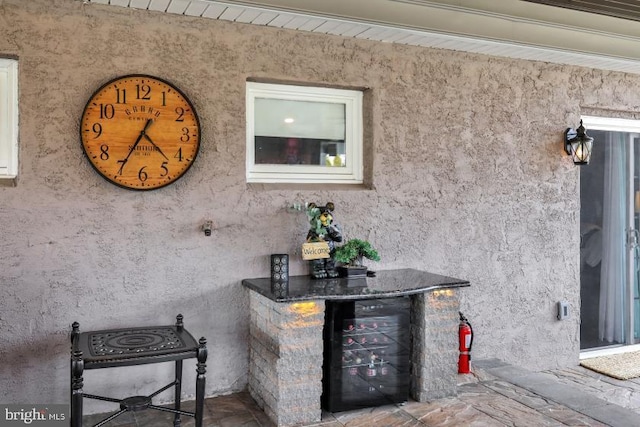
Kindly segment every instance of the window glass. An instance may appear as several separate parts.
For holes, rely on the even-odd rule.
[[[362,183],[362,92],[349,90],[254,83],[247,83],[247,182],[337,182]]]
[[[18,164],[17,149],[18,122],[17,77],[17,60],[6,59],[0,58],[0,179],[7,178],[15,178],[17,174]]]

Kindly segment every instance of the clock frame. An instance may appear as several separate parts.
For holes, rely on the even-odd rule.
[[[153,190],[169,185],[184,175],[194,162],[200,148],[200,125],[196,111],[187,96],[173,84],[163,79],[143,74],[131,74],[113,79],[104,84],[91,96],[84,109],[80,125],[80,137],[84,153],[95,170],[108,181],[121,187],[134,190]]]

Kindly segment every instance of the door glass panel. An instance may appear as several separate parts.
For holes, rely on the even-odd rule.
[[[640,137],[633,135],[634,158],[633,165],[634,170],[633,175],[634,201],[633,199],[634,224],[636,244],[632,250],[633,288],[633,325],[634,323],[633,332],[634,343],[640,342],[640,251],[638,244],[638,230],[640,230]]]
[[[633,151],[631,133],[590,130],[589,135],[595,138],[591,163],[580,170],[581,204],[581,349],[627,344],[629,304],[630,268],[635,268],[634,257],[629,256],[631,247],[627,245],[627,232],[634,226],[629,214],[631,204],[629,188],[633,177],[631,164],[627,160]]]

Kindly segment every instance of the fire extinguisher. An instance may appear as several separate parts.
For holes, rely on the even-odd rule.
[[[459,331],[459,349],[460,353],[459,357],[458,372],[463,374],[470,373],[470,364],[471,354],[470,354],[473,341],[473,331],[470,323],[460,311],[459,313],[460,318]]]

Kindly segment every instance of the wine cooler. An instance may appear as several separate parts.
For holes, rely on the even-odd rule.
[[[334,412],[408,401],[410,370],[410,301],[408,296],[395,298],[332,302],[327,300],[324,341],[323,390],[322,401],[324,409]]]

